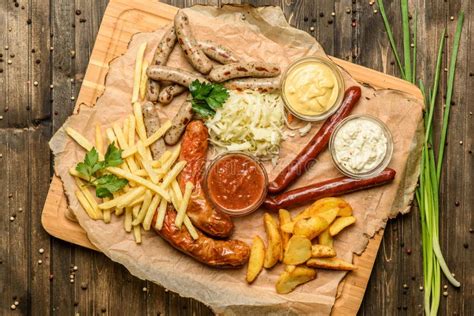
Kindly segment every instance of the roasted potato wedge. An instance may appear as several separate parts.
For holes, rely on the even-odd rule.
[[[318,216],[314,216],[316,217],[311,217],[306,219],[302,219],[296,222],[293,230],[293,234],[296,235],[304,236],[311,240],[316,237],[329,227],[329,224],[326,219]]]
[[[288,234],[292,234],[295,225],[295,221],[293,221],[283,224],[281,224],[280,228],[282,232],[284,232]]]
[[[282,294],[290,293],[292,291],[298,286],[312,280],[316,277],[316,270],[307,267],[301,266],[291,268],[291,272],[286,270],[280,275],[279,279],[276,284],[276,289],[277,293]]]
[[[312,245],[310,240],[306,237],[297,235],[293,235],[289,240],[287,248],[285,250],[283,262],[288,265],[296,265],[301,264],[305,262],[311,258],[312,252]]]
[[[336,256],[336,252],[335,249],[329,246],[316,244],[317,245],[312,245],[311,254],[312,257],[315,258],[329,258],[334,257]]]
[[[335,207],[336,208],[332,208],[325,211],[317,214],[317,216],[324,218],[328,223],[330,226],[334,221],[338,215],[339,211],[339,208]]]
[[[332,247],[333,247],[333,239],[331,235],[329,233],[329,229],[327,229],[321,233],[318,237],[318,244],[327,246]]]
[[[356,269],[356,266],[343,260],[339,258],[312,258],[306,262],[306,265],[310,267],[320,268],[325,269],[336,270],[351,271]]]
[[[253,239],[247,270],[246,281],[251,284],[256,278],[261,271],[262,270],[265,257],[265,246],[263,240],[259,236],[255,236]]]
[[[350,205],[346,201],[341,198],[331,197],[327,197],[329,198],[324,198],[316,201],[309,207],[297,215],[292,221],[295,221],[312,216],[314,216],[333,208],[338,208],[338,216],[348,216],[352,215],[352,209]]]
[[[284,232],[281,228],[281,226],[287,223],[291,223],[291,217],[290,213],[286,210],[284,209],[280,209],[279,212],[279,217],[280,231],[282,243],[282,250],[280,260],[281,262],[283,259],[284,252],[287,246],[288,242],[290,238],[290,233]]]
[[[350,217],[341,217],[335,220],[332,224],[329,229],[329,233],[332,237],[336,235],[346,227],[351,225],[355,223],[356,222],[356,218],[352,216],[348,216]]]
[[[281,255],[282,247],[281,236],[277,225],[275,221],[271,215],[265,212],[264,217],[264,225],[267,236],[268,243],[265,255],[264,264],[264,268],[270,268],[274,266],[278,261]]]

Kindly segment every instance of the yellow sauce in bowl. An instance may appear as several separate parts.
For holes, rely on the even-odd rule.
[[[342,78],[336,67],[329,62],[315,57],[310,57],[299,60],[289,67],[282,86],[282,93],[286,104],[291,112],[300,118],[310,120],[320,120],[327,117],[325,114],[332,112],[332,109],[340,103],[340,97],[343,83]]]

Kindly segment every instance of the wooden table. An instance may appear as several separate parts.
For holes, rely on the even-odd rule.
[[[40,315],[108,314],[113,315],[154,315],[162,313],[176,315],[211,314],[210,310],[198,302],[182,298],[156,285],[134,278],[121,266],[112,262],[102,254],[50,238],[40,225],[40,216],[52,173],[52,159],[47,142],[72,111],[107,0],[19,0],[0,2],[0,21],[3,31],[0,35],[0,179],[0,295],[0,314],[16,313]],[[449,265],[463,285],[459,291],[449,287],[447,297],[442,296],[440,313],[444,315],[470,315],[474,314],[473,277],[473,246],[474,165],[472,152],[474,127],[472,113],[474,109],[474,64],[469,55],[474,50],[473,31],[474,4],[467,0],[435,1],[417,1],[410,1],[410,6],[418,9],[419,61],[417,66],[419,77],[430,83],[432,77],[438,37],[445,26],[452,35],[456,24],[449,19],[462,8],[467,15],[460,49],[445,171],[443,175],[441,222],[440,234],[445,255]],[[397,73],[379,14],[373,12],[378,8],[367,1],[337,0],[316,0],[208,1],[174,0],[165,2],[181,7],[199,3],[220,4],[249,2],[255,5],[277,5],[282,7],[291,24],[313,34],[331,55],[392,74]],[[421,312],[423,303],[419,213],[415,207],[411,213],[389,222],[361,310],[360,315],[401,314],[413,315]],[[399,1],[386,1],[387,13],[393,23],[396,40],[401,37]],[[437,111],[435,119],[436,130],[440,127],[441,111]],[[441,91],[445,91],[446,73],[442,74]],[[20,302],[15,311],[9,310],[14,301]],[[453,38],[448,38],[449,49]]]

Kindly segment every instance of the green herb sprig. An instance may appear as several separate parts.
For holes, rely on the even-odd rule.
[[[122,150],[117,148],[113,142],[108,147],[103,161],[99,161],[99,156],[97,150],[94,148],[87,152],[85,156],[84,161],[77,164],[75,169],[88,180],[88,184],[96,187],[96,196],[100,198],[108,197],[112,197],[112,193],[113,193],[123,188],[128,182],[128,180],[120,178],[112,174],[103,173],[107,168],[117,166],[123,163],[123,159],[121,158]]]
[[[215,114],[217,109],[221,107],[229,97],[228,91],[223,85],[214,83],[202,83],[197,80],[194,80],[189,87],[189,90],[192,96],[192,107],[195,113],[197,113],[200,117],[204,118],[211,117]]]

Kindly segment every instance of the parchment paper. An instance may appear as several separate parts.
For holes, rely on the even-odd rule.
[[[144,233],[143,245],[136,245],[132,236],[123,230],[123,218],[113,217],[111,224],[91,220],[79,205],[74,195],[76,187],[67,170],[83,159],[84,151],[65,135],[64,127],[71,126],[93,141],[96,122],[102,124],[104,129],[131,113],[132,109],[130,103],[136,52],[140,43],[147,42],[146,59],[151,60],[153,51],[166,29],[159,29],[152,33],[135,34],[126,54],[112,61],[106,83],[106,89],[93,108],[82,106],[76,114],[72,115],[51,140],[50,145],[55,157],[55,171],[61,177],[72,210],[93,244],[113,260],[122,264],[135,276],[155,282],[186,297],[191,297],[207,304],[217,313],[231,314],[329,314],[334,303],[338,284],[345,277],[345,272],[318,270],[317,279],[297,288],[293,293],[278,296],[273,287],[283,268],[282,264],[270,270],[264,270],[251,286],[245,282],[245,268],[237,270],[218,270],[206,267],[174,249],[153,232]],[[351,262],[353,253],[361,253],[365,248],[369,237],[386,224],[387,219],[408,211],[412,200],[419,170],[420,147],[422,104],[410,95],[395,90],[377,90],[362,86],[362,97],[353,114],[366,113],[377,117],[386,123],[393,134],[394,152],[390,167],[397,171],[396,180],[389,185],[344,196],[352,204],[357,223],[336,237],[335,246],[339,257]],[[278,63],[284,70],[293,59],[308,55],[326,56],[323,49],[309,34],[289,26],[280,8],[270,7],[261,8],[237,7],[226,6],[222,9],[199,6],[186,10],[197,39],[209,39],[229,47],[243,60],[259,60]],[[340,175],[331,162],[330,155],[327,150],[319,156],[317,163],[292,186],[297,187]],[[255,234],[265,238],[262,222],[263,211],[258,211],[252,215],[234,220],[236,228],[233,236],[249,243]],[[284,167],[314,134],[321,124],[315,124],[309,134],[303,138],[296,136],[282,144],[281,159],[275,167],[268,165],[270,180]],[[175,47],[168,65],[190,69],[179,47]],[[171,118],[186,96],[184,95],[162,109],[162,119]],[[346,87],[358,84],[344,71]]]

